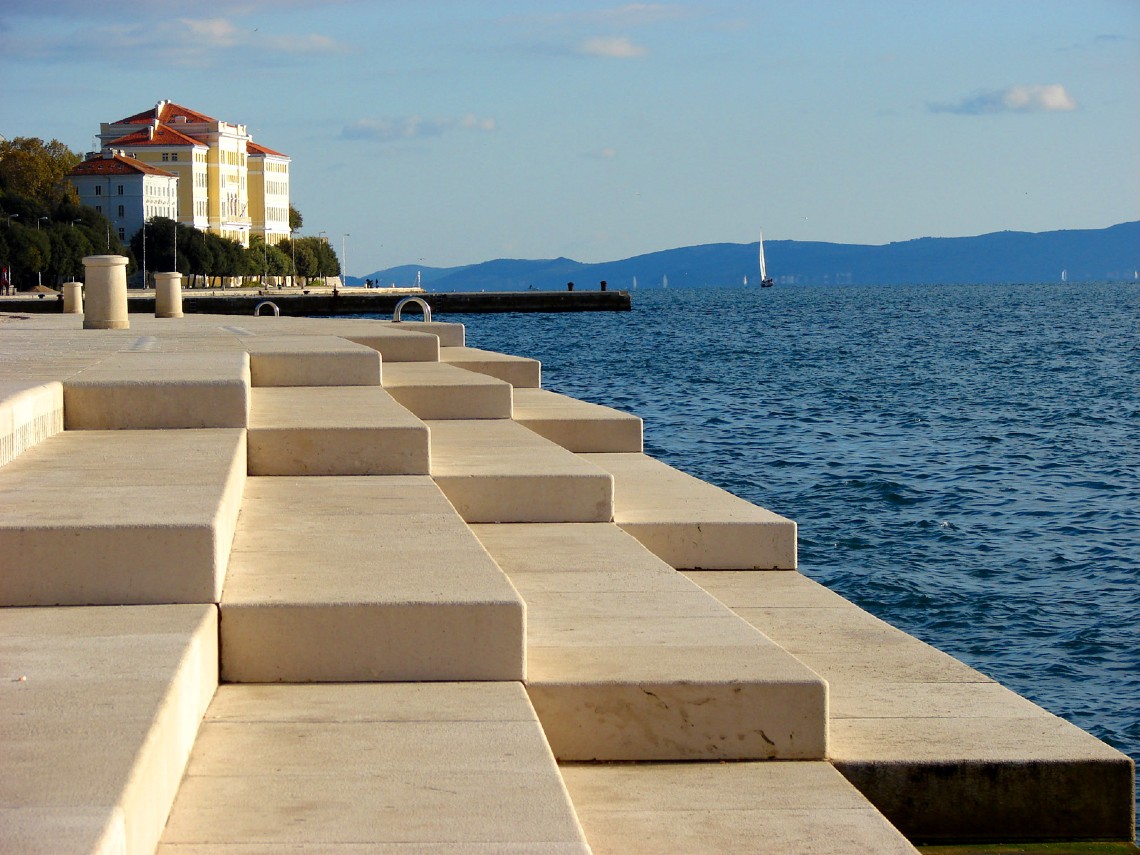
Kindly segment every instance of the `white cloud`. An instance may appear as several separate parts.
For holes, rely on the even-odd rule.
[[[1079,107],[1076,101],[1061,84],[1011,86],[1003,90],[982,91],[952,103],[932,103],[927,106],[930,111],[967,115],[977,115],[1007,113],[1050,112],[1066,112],[1075,110]]]
[[[459,118],[428,119],[417,115],[401,117],[375,118],[362,118],[344,127],[341,134],[344,139],[383,142],[411,141],[439,137],[452,130],[458,129],[491,132],[497,129],[497,122],[491,117],[480,118],[471,112]]]
[[[647,49],[631,42],[626,36],[596,36],[584,40],[579,47],[579,52],[586,55],[625,59],[641,57],[647,55]]]

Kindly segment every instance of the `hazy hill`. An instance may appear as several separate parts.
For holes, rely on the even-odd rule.
[[[864,284],[1038,282],[1059,281],[1064,269],[1070,282],[1132,279],[1140,266],[1140,220],[1097,230],[1067,230],[1038,233],[1002,232],[963,238],[922,238],[879,246],[774,240],[765,242],[768,271],[778,284]],[[666,276],[671,287],[726,286],[758,281],[758,245],[723,243],[677,248],[606,263],[585,264],[568,259],[534,260],[499,259],[455,268],[430,268],[405,265],[375,272],[368,277],[384,284],[411,285],[420,270],[423,287],[433,291],[468,291],[563,290],[570,280],[579,288],[595,290],[602,279],[613,289],[631,289],[635,277],[640,288],[660,288]],[[364,281],[350,276],[352,284]]]

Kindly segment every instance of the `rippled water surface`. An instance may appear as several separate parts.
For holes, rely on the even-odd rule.
[[[1095,285],[794,288],[636,291],[632,313],[451,316],[467,325],[468,344],[541,359],[546,387],[643,416],[648,453],[799,522],[801,570],[893,624],[967,662],[1131,755],[1140,755],[1140,285]]]

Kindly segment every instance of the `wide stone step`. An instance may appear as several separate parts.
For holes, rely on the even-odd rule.
[[[4,465],[41,441],[63,430],[63,386],[58,382],[14,381],[0,381],[0,466]]]
[[[340,387],[257,388],[253,390],[249,432],[249,473],[253,475],[360,475],[429,474],[429,432],[423,423],[398,403],[381,386]]]
[[[669,567],[613,524],[475,525],[472,529],[527,602],[528,692],[559,760],[662,760],[823,759],[827,748],[827,686],[819,677],[708,594]]]
[[[968,840],[1131,839],[1134,833],[1134,768],[1130,758],[944,653],[883,622],[801,574],[696,572],[687,575],[828,680],[831,690],[831,758],[836,767],[909,838],[927,840]]]
[[[439,360],[468,370],[492,376],[510,383],[515,389],[528,388],[537,388],[541,386],[541,363],[534,359],[469,347],[442,347],[439,353]]]
[[[217,614],[215,606],[186,605],[83,608],[0,609],[0,851],[25,855],[86,855],[153,853],[173,802],[202,717],[217,687]]]
[[[208,711],[159,848],[159,855],[194,853],[310,852],[399,853],[512,853],[516,855],[589,855],[589,850],[554,761],[526,695],[518,683],[437,683],[282,686],[222,686]]]
[[[821,762],[708,763],[603,764],[561,765],[561,771],[594,855],[691,855],[695,853],[748,853],[752,855],[833,855],[916,855],[917,850],[829,764]]]
[[[643,448],[642,420],[638,417],[612,408],[583,401],[543,389],[529,388],[514,390],[514,419],[522,425],[572,452],[641,452]]]
[[[102,605],[216,602],[220,595],[246,474],[245,430],[235,429],[157,431],[65,431],[38,444],[0,470],[0,605]]]
[[[395,476],[387,477],[249,478],[221,605],[222,674],[228,682],[260,682],[472,680],[521,680],[525,675],[525,609],[521,599],[429,477]]]
[[[249,354],[252,385],[256,387],[355,386],[376,386],[381,384],[381,355],[375,349],[334,336],[267,336],[244,336],[240,342]]]
[[[608,473],[510,420],[427,421],[431,433],[433,478],[466,522],[609,522],[613,516],[613,479]]]
[[[64,380],[64,405],[65,425],[68,430],[171,429],[246,427],[249,417],[251,380],[248,354],[241,352],[158,352],[144,351],[116,353]]]
[[[421,419],[436,420],[479,419],[509,419],[512,415],[512,387],[506,382],[444,363],[406,362],[385,366],[383,385],[393,398]]]
[[[583,458],[613,475],[615,480],[615,522],[668,564],[678,569],[795,570],[797,565],[797,531],[795,522],[737,497],[715,486],[684,473],[646,455],[645,454],[582,454]]]

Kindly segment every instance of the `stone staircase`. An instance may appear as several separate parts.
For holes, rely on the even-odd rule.
[[[1104,809],[1070,812],[1049,827],[1051,837],[1131,837],[1129,759],[1023,701],[1005,721],[1025,744],[986,754],[991,741],[974,733],[972,753],[956,752],[960,729],[920,746],[886,719],[898,699],[916,721],[945,684],[955,688],[942,707],[973,706],[996,685],[957,662],[907,695],[929,654],[795,572],[795,524],[644,456],[637,418],[541,390],[538,362],[465,347],[461,325],[283,318],[132,318],[132,331],[78,333],[76,318],[43,316],[6,341],[19,376],[0,385],[0,625],[0,851],[68,853],[436,852],[913,852],[892,823],[938,837],[968,810],[940,802],[962,793],[976,758],[984,756],[1023,806],[1010,830],[1051,809],[1044,801],[1090,786]],[[924,807],[920,818],[898,803],[899,780]],[[876,673],[843,659],[861,654],[878,664]],[[989,836],[1010,837],[990,810]]]

